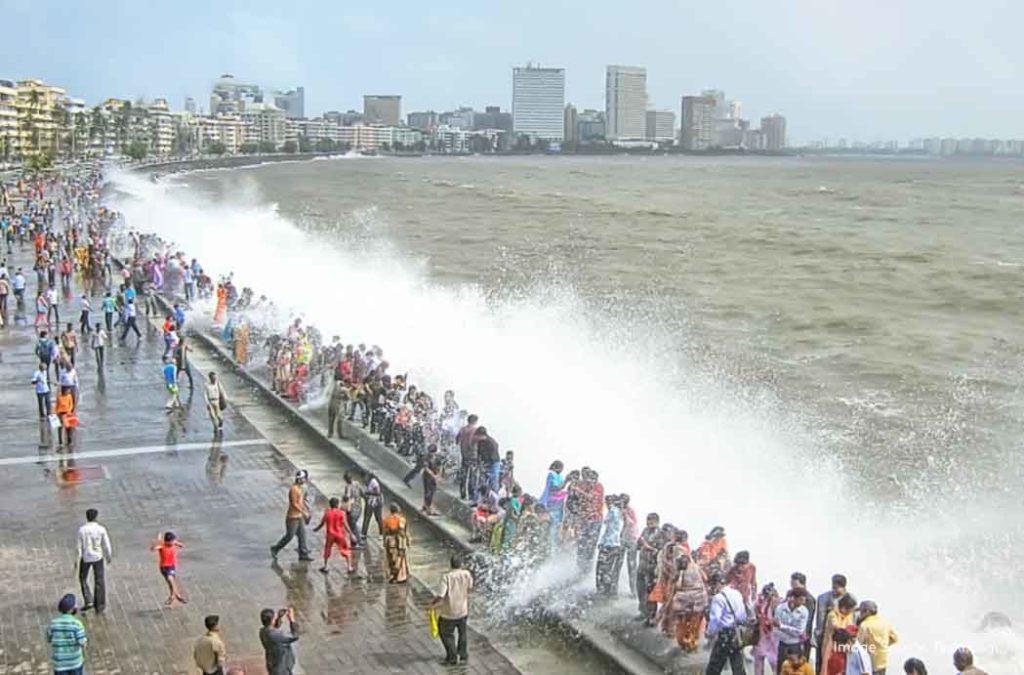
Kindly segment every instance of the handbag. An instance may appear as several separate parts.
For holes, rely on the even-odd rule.
[[[438,616],[436,608],[432,607],[428,610],[428,615],[431,637],[436,639],[440,636]]]
[[[48,417],[48,421],[51,428],[55,430],[61,426],[61,422],[59,417],[55,414],[50,414]]]
[[[755,645],[758,640],[758,629],[756,617],[748,617],[743,623],[739,622],[729,600],[728,596],[723,592],[722,594],[726,604],[727,609],[734,619],[735,627],[730,631],[732,638],[732,648],[736,650],[741,650],[745,647]]]

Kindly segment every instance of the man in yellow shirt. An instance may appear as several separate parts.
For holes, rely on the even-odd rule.
[[[198,668],[206,675],[223,675],[226,664],[226,648],[220,636],[219,615],[210,615],[205,617],[204,623],[207,631],[205,635],[198,639],[194,647],[194,660]]]
[[[859,627],[857,637],[860,643],[864,645],[872,659],[872,675],[885,675],[890,647],[898,642],[898,636],[890,623],[878,615],[878,607],[874,601],[866,600],[859,605]]]

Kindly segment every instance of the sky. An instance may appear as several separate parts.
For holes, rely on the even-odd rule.
[[[679,111],[681,96],[716,87],[743,103],[743,116],[753,120],[777,112],[787,116],[790,139],[901,140],[924,136],[1024,138],[1024,3],[1017,0],[799,0],[641,1],[479,0],[392,1],[387,3],[176,0],[172,2],[41,0],[0,0],[0,26],[4,26],[0,78],[40,77],[93,104],[112,96],[129,99],[163,97],[177,110],[189,94],[206,109],[212,82],[223,72],[274,90],[305,86],[307,116],[334,109],[361,109],[362,94],[402,94],[404,111],[511,105],[511,68],[529,62],[566,68],[566,99],[580,108],[604,108],[604,67],[609,64],[646,66],[650,107]]]

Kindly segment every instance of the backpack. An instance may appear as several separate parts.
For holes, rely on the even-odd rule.
[[[49,361],[51,358],[51,342],[49,338],[45,338],[38,341],[35,350],[36,355],[40,361]]]

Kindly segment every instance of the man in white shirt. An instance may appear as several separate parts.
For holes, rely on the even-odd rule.
[[[453,555],[450,562],[452,569],[442,576],[432,604],[437,609],[440,637],[446,652],[445,664],[450,665],[457,665],[460,659],[464,665],[468,660],[467,630],[468,608],[468,597],[473,585],[473,579],[470,572],[462,568],[462,558],[458,555]],[[456,645],[455,638],[455,631],[458,630],[458,639]]]
[[[78,529],[79,577],[83,598],[83,611],[93,608],[99,613],[104,612],[106,601],[104,564],[111,562],[112,554],[110,539],[106,528],[97,522],[98,510],[91,508],[86,511],[86,523]],[[90,592],[87,578],[91,569],[93,573],[94,593]]]
[[[737,590],[725,585],[723,575],[719,572],[715,572],[709,581],[709,593],[712,597],[710,602],[708,623],[705,636],[714,641],[706,670],[706,675],[720,675],[726,663],[730,664],[731,672],[735,675],[745,675],[744,659],[739,639],[739,627],[747,620],[747,613],[743,598]]]

